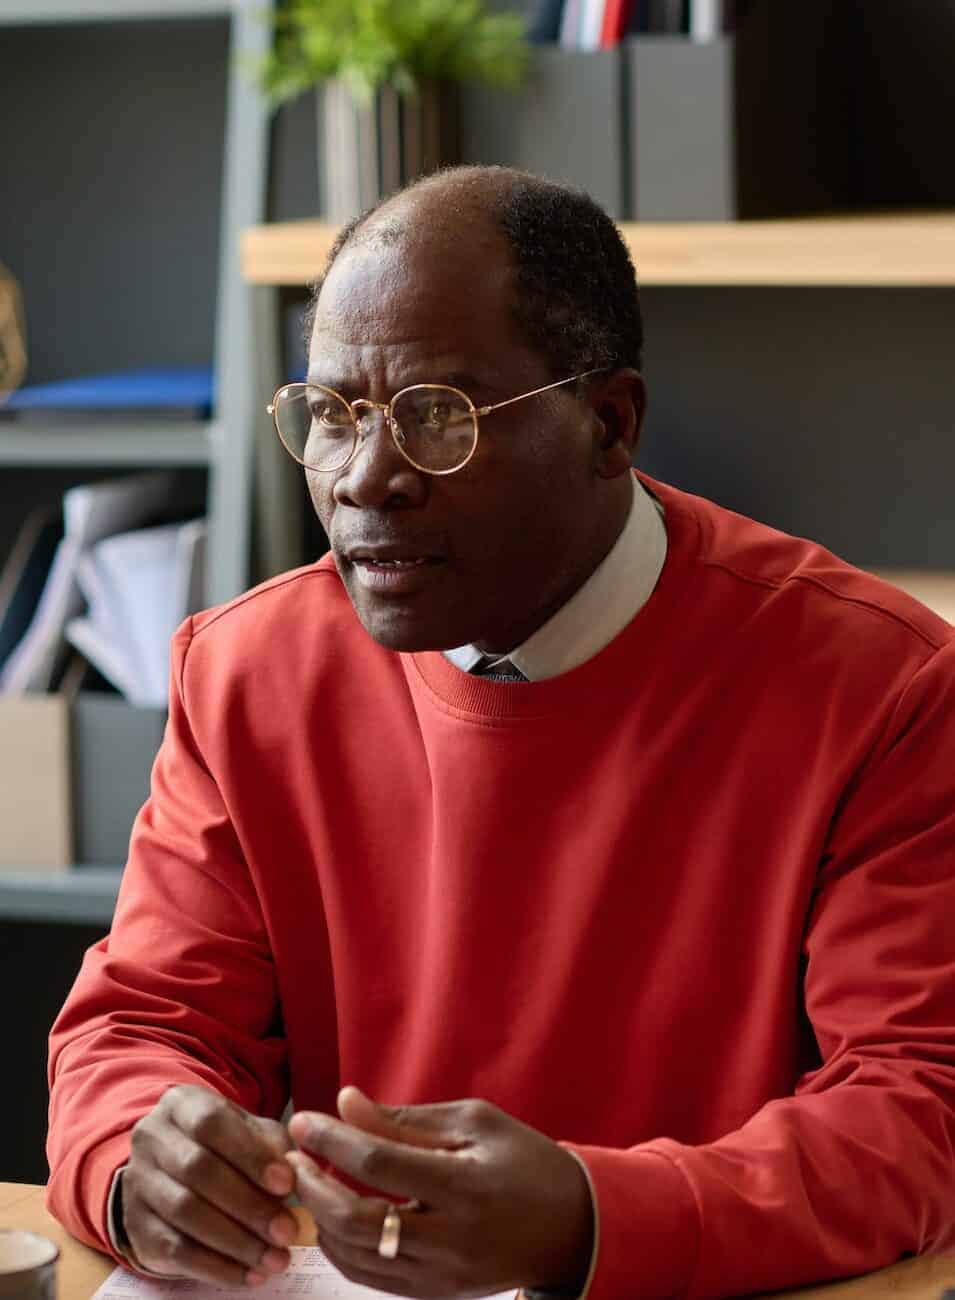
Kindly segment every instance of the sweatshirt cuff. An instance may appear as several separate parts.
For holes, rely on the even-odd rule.
[[[122,1217],[122,1178],[127,1165],[123,1164],[116,1172],[113,1178],[109,1193],[107,1223],[111,1244],[117,1255],[122,1257],[128,1267],[148,1277],[157,1278],[167,1282],[171,1280],[170,1275],[157,1272],[146,1267],[137,1258],[128,1237]]]
[[[595,1202],[595,1251],[588,1283],[581,1295],[588,1300],[618,1300],[622,1296],[668,1297],[686,1294],[695,1272],[700,1240],[699,1215],[695,1198],[685,1176],[667,1154],[649,1145],[625,1150],[563,1143],[585,1166]]]
[[[48,1185],[46,1199],[47,1208],[73,1236],[96,1249],[109,1254],[119,1263],[125,1265],[126,1257],[114,1244],[110,1220],[112,1197],[116,1173],[128,1162],[131,1137],[129,1131],[116,1134],[97,1145],[83,1160],[75,1177],[77,1185],[66,1186],[62,1172],[54,1176]]]
[[[594,1230],[591,1254],[588,1270],[583,1285],[578,1289],[560,1291],[522,1288],[519,1294],[518,1300],[586,1300],[594,1274],[599,1251],[600,1233],[599,1213],[595,1191],[589,1169],[578,1153],[567,1144],[561,1143],[564,1148],[579,1164],[587,1181],[592,1205]]]
[[[127,1165],[123,1164],[115,1173],[112,1180],[109,1193],[107,1207],[107,1225],[110,1243],[113,1249],[117,1254],[128,1255],[128,1251],[121,1211],[121,1188],[122,1176]]]

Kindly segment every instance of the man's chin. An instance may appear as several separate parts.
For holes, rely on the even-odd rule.
[[[396,652],[411,653],[449,649],[464,643],[461,639],[455,639],[453,630],[444,625],[437,626],[407,610],[400,609],[392,605],[384,609],[379,608],[369,609],[362,603],[354,605],[359,619],[368,634],[382,647]]]
[[[438,651],[452,648],[462,642],[441,638],[429,637],[423,634],[415,634],[410,631],[389,626],[385,627],[362,620],[363,625],[375,641],[384,648],[401,653],[415,653],[427,651]]]

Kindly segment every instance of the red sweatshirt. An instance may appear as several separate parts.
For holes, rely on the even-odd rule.
[[[647,479],[665,506],[669,557],[652,599],[606,650],[572,672],[534,685],[488,682],[462,674],[438,653],[402,655],[381,648],[362,630],[330,561],[277,578],[225,607],[194,618],[176,636],[169,727],[135,831],[112,934],[92,949],[52,1036],[51,1209],[76,1235],[107,1249],[106,1196],[115,1169],[127,1159],[130,1128],[173,1081],[207,1084],[254,1112],[279,1115],[291,1088],[297,1107],[333,1110],[338,1085],[354,1082],[383,1102],[417,1103],[480,1095],[572,1147],[586,1162],[595,1188],[599,1235],[591,1298],[740,1295],[864,1271],[955,1243],[955,630],[910,599],[815,547]]]

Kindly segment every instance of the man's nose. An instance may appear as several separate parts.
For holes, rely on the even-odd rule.
[[[356,410],[357,445],[352,459],[336,481],[335,496],[339,502],[366,508],[420,504],[425,498],[427,489],[426,476],[409,463],[396,446],[386,412],[376,408],[364,407]]]

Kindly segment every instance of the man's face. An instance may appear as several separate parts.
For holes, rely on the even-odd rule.
[[[401,651],[447,648],[469,642],[504,652],[519,644],[567,598],[592,568],[592,537],[599,500],[593,413],[569,385],[481,418],[477,450],[463,470],[440,478],[418,471],[401,456],[381,415],[374,412],[352,461],[341,472],[307,472],[309,491],[350,597],[366,630],[383,645]],[[451,383],[466,392],[477,406],[498,402],[553,381],[543,357],[521,340],[511,318],[512,279],[507,245],[493,230],[480,235],[471,230],[457,239],[424,236],[390,245],[358,244],[341,252],[321,289],[311,343],[309,377],[353,400],[362,396],[384,403],[403,387],[419,383]]]

